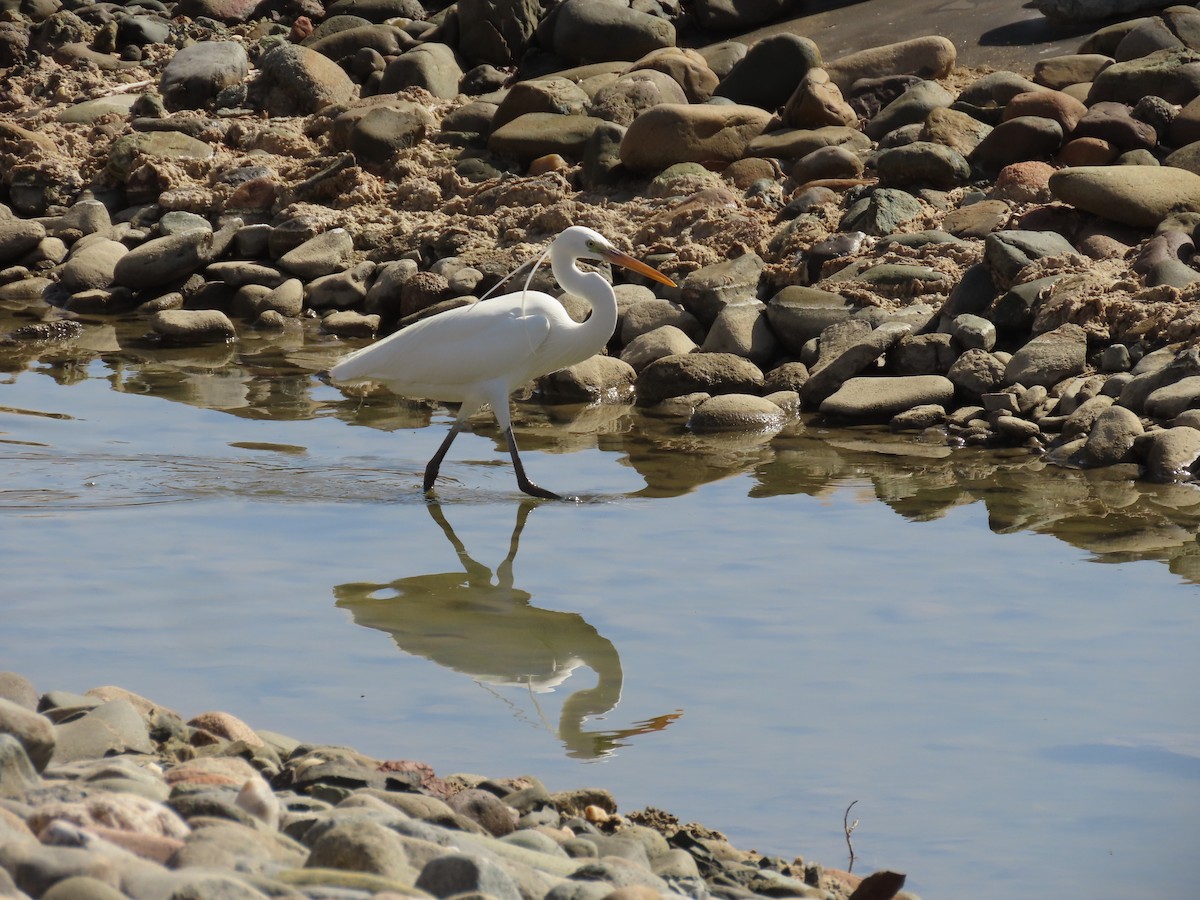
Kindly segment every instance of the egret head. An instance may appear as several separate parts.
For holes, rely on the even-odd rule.
[[[575,259],[604,260],[612,265],[628,269],[663,284],[674,287],[675,283],[669,278],[654,268],[615,248],[608,239],[592,229],[582,226],[571,226],[559,235],[552,250],[552,254],[560,249],[562,253]]]

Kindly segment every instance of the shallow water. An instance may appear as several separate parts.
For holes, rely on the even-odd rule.
[[[518,405],[518,435],[532,477],[552,489],[583,492],[582,503],[529,503],[517,495],[500,437],[487,421],[454,444],[435,505],[419,497],[421,470],[450,422],[447,412],[375,396],[349,399],[312,376],[336,349],[296,336],[203,351],[163,351],[95,323],[72,350],[8,359],[0,396],[0,545],[4,549],[0,666],[30,676],[41,689],[120,684],[190,715],[215,707],[307,740],[347,743],[376,756],[426,759],[442,773],[538,774],[552,790],[594,784],[612,789],[625,812],[650,804],[725,831],[736,845],[845,867],[844,809],[854,806],[856,871],[887,867],[909,872],[908,888],[932,898],[1192,896],[1194,836],[1200,832],[1200,710],[1196,704],[1200,490],[1048,468],[1031,457],[955,451],[883,434],[800,425],[773,438],[702,440],[623,406],[585,410]]]

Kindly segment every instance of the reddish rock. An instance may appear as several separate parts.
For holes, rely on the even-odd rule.
[[[1011,164],[1003,168],[997,175],[993,198],[1020,203],[1046,202],[1052,197],[1048,185],[1050,177],[1055,170],[1053,166],[1039,161],[1025,161]]]
[[[1067,142],[1061,149],[1056,157],[1057,161],[1064,166],[1091,166],[1108,165],[1114,162],[1120,154],[1120,150],[1109,142],[1097,137],[1080,137]]]
[[[263,746],[264,742],[257,735],[251,727],[234,716],[228,713],[216,711],[202,713],[190,720],[187,724],[194,728],[200,729],[231,741],[241,740],[253,746]]]

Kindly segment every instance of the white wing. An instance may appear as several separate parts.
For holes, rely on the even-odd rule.
[[[374,344],[348,355],[329,371],[336,382],[378,381],[402,396],[458,401],[471,393],[472,388],[487,382],[506,381],[512,390],[539,374],[536,358],[554,330],[571,321],[560,303],[549,295],[531,291],[525,294],[522,313],[522,294],[518,292],[441,313],[417,322]]]

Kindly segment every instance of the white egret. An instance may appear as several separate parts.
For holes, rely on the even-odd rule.
[[[372,345],[352,353],[333,366],[329,373],[334,382],[375,381],[401,396],[461,403],[460,410],[447,436],[426,466],[423,489],[429,493],[451,444],[473,413],[489,404],[504,433],[520,490],[535,497],[559,499],[559,495],[533,484],[524,472],[511,426],[509,398],[516,389],[538,377],[588,359],[605,347],[618,322],[615,290],[599,272],[580,270],[577,260],[604,260],[673,287],[673,281],[652,267],[616,249],[605,237],[587,227],[571,226],[556,238],[548,251],[553,275],[564,289],[589,301],[593,311],[584,323],[573,322],[557,299],[538,291],[523,290],[440,313],[417,322]]]

